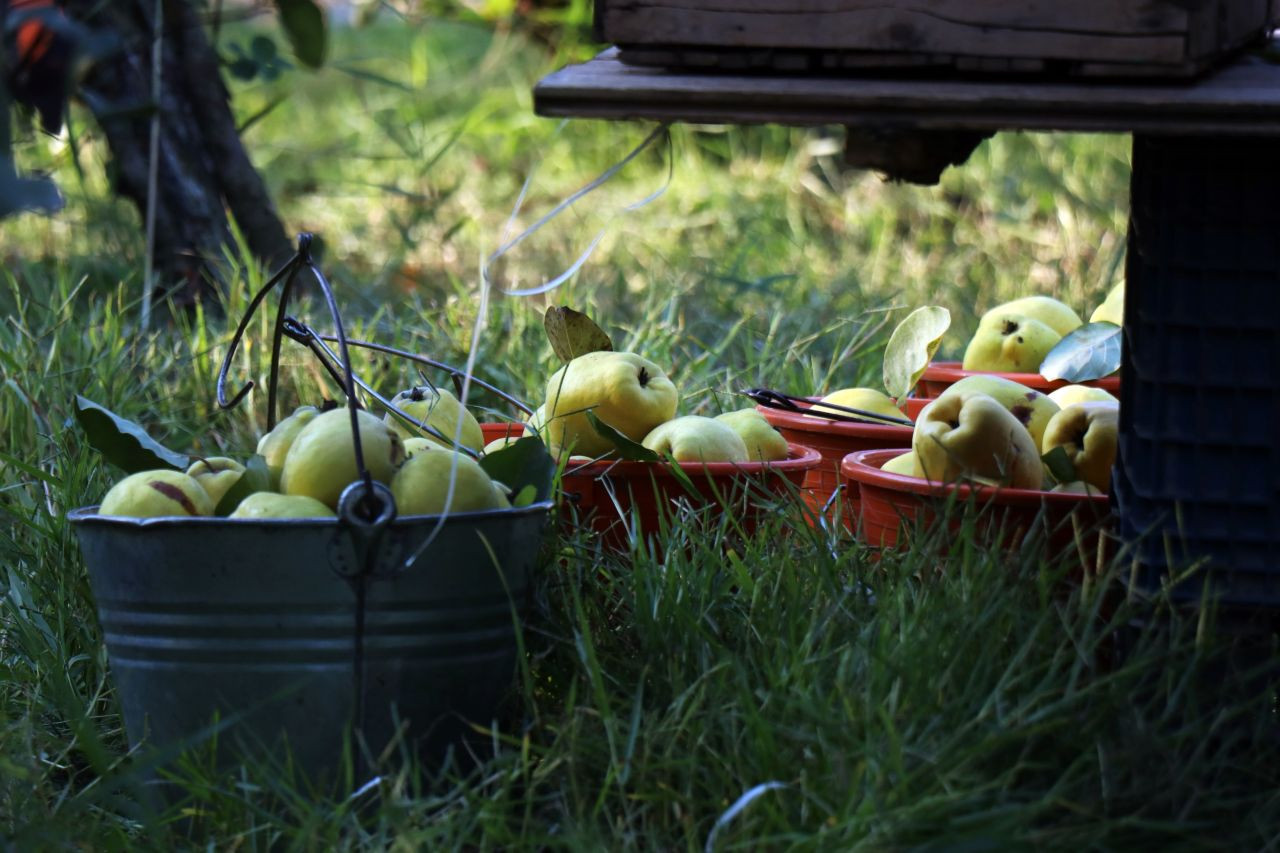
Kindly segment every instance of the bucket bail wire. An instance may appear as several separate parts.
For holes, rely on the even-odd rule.
[[[406,412],[362,381],[351,366],[350,347],[357,346],[448,372],[458,385],[465,372],[449,365],[396,348],[348,339],[331,285],[310,254],[314,239],[310,233],[299,234],[296,254],[273,275],[254,296],[234,332],[217,377],[217,401],[222,410],[230,409],[242,402],[256,383],[250,378],[229,398],[226,386],[230,366],[249,323],[272,290],[282,285],[274,320],[268,388],[267,430],[276,426],[280,353],[284,336],[306,346],[344,393],[350,420],[357,477],[340,495],[337,510],[339,529],[330,552],[330,570],[347,583],[354,597],[353,668],[353,732],[364,731],[367,701],[365,635],[371,581],[392,578],[403,572],[408,565],[385,533],[397,515],[394,497],[388,486],[374,480],[366,461],[359,426],[359,390],[369,395],[400,420],[475,458],[476,452]],[[286,312],[299,274],[304,269],[309,271],[322,291],[335,333],[325,336]],[[472,378],[472,383],[492,392],[528,415],[534,411],[527,404],[488,383]],[[362,751],[355,756],[362,771],[366,760]]]

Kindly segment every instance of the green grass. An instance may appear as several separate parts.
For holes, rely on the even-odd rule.
[[[248,454],[266,422],[261,392],[230,413],[217,410],[212,389],[229,330],[262,273],[227,262],[228,276],[242,282],[218,313],[172,314],[146,336],[136,330],[141,250],[133,211],[104,195],[101,142],[81,126],[82,183],[61,144],[30,137],[18,149],[24,166],[54,169],[71,202],[59,219],[6,221],[0,239],[7,261],[0,328],[0,557],[0,837],[14,849],[207,847],[219,849],[702,849],[714,831],[716,849],[1273,849],[1280,830],[1275,709],[1265,697],[1239,698],[1222,677],[1212,631],[1194,622],[1140,635],[1122,662],[1106,657],[1117,628],[1141,610],[1116,600],[1124,559],[1085,586],[1035,546],[1007,555],[981,548],[972,534],[920,539],[908,553],[879,559],[858,544],[812,531],[794,504],[780,505],[764,528],[744,540],[727,519],[684,518],[653,553],[607,554],[582,533],[559,542],[561,558],[540,567],[519,676],[476,769],[421,773],[388,764],[379,792],[356,803],[266,767],[216,774],[198,751],[165,769],[188,793],[180,809],[149,811],[141,795],[143,754],[129,753],[84,567],[64,511],[97,500],[118,473],[102,467],[71,419],[77,392],[138,420],[174,448]],[[1122,271],[1129,142],[1121,137],[999,135],[935,188],[899,186],[840,168],[838,135],[778,128],[673,130],[673,180],[658,202],[609,222],[620,206],[664,184],[667,165],[657,153],[640,158],[613,183],[529,240],[499,271],[503,282],[536,283],[564,269],[602,226],[609,234],[576,278],[546,299],[496,298],[477,355],[477,374],[534,402],[555,363],[540,329],[540,306],[551,301],[589,309],[624,346],[671,367],[689,413],[741,407],[734,390],[755,383],[802,393],[877,381],[887,325],[924,302],[951,307],[956,323],[945,350],[958,351],[982,308],[1030,291],[1057,295],[1087,314]],[[617,160],[649,129],[532,117],[528,88],[558,60],[506,29],[429,22],[340,35],[331,69],[237,91],[237,111],[249,117],[284,92],[289,97],[246,136],[293,230],[315,230],[353,333],[457,363],[465,360],[476,310],[478,262],[496,246],[523,179],[537,165],[525,224]],[[297,346],[288,345],[282,379],[286,406],[337,394]],[[266,317],[253,324],[232,378],[264,381],[270,350]],[[715,825],[742,794],[774,781],[727,824]],[[390,392],[414,379],[398,365],[378,380]],[[337,70],[351,66],[405,83],[409,91]],[[326,326],[314,302],[297,312]]]

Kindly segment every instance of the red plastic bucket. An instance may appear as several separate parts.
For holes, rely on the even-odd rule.
[[[721,502],[745,512],[744,523],[749,529],[759,509],[752,497],[777,497],[802,488],[806,475],[823,461],[817,450],[790,442],[788,459],[774,462],[731,463],[682,463],[680,467],[697,490],[692,495],[668,466],[658,463],[605,460],[578,463],[571,459],[560,482],[564,500],[562,514],[567,522],[588,525],[612,547],[627,548],[633,518],[641,535],[652,536],[660,530],[660,513],[672,510],[678,500],[700,507]],[[522,435],[522,423],[481,423],[486,443],[504,437]]]
[[[790,443],[788,459],[774,462],[733,463],[680,463],[680,467],[696,490],[692,494],[668,466],[659,463],[601,460],[576,465],[570,461],[561,482],[567,513],[602,536],[606,546],[627,549],[632,526],[640,536],[651,536],[659,532],[663,513],[670,514],[681,501],[697,508],[720,504],[739,515],[747,529],[752,529],[761,509],[760,498],[778,498],[800,489],[807,472],[821,463],[820,453],[810,448]]]
[[[1045,533],[1052,556],[1077,547],[1077,534],[1083,559],[1095,561],[1103,532],[1113,525],[1108,496],[1059,493],[1037,490],[934,483],[918,478],[881,471],[882,465],[908,448],[859,451],[847,455],[840,466],[849,490],[858,490],[860,503],[859,532],[864,542],[877,547],[894,547],[905,542],[911,531],[935,522],[950,497],[961,503],[972,499],[981,510],[980,527],[992,534],[994,540],[1007,548],[1017,548],[1028,533],[1037,530]]]
[[[910,445],[913,428],[899,425],[834,421],[758,405],[757,409],[789,442],[811,447],[821,455],[821,462],[806,475],[803,485],[803,498],[811,509],[815,519],[826,511],[830,517],[832,498],[842,483],[840,465],[845,456],[854,451],[895,447]],[[903,402],[903,408],[908,417],[914,419],[931,400],[911,398]],[[841,500],[847,518],[857,518],[857,492],[846,491]]]
[[[1071,383],[1064,380],[1048,380],[1036,373],[998,373],[987,371],[971,371],[962,369],[960,362],[933,362],[925,370],[917,386],[917,390],[921,397],[932,398],[939,396],[951,385],[966,377],[978,375],[996,375],[1019,383],[1031,389],[1047,393],[1070,384],[1079,384],[1101,388],[1118,397],[1120,386],[1120,375],[1114,375],[1095,380],[1078,383]]]
[[[485,422],[480,424],[484,440],[486,444],[502,438],[511,437],[519,437],[523,435],[524,424],[515,422]]]

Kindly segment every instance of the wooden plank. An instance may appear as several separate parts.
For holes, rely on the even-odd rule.
[[[1219,6],[1219,0],[1199,0],[1193,3],[1163,0],[987,0],[979,3],[972,0],[679,0],[596,0],[597,19],[607,40],[634,43],[673,43],[754,46],[779,46],[770,40],[780,35],[773,28],[830,28],[843,21],[855,21],[857,15],[888,11],[956,26],[979,29],[987,27],[1016,30],[1127,35],[1186,34],[1191,9]],[[705,22],[709,41],[678,27],[692,19]],[[665,29],[655,32],[645,29],[645,24],[662,23]]]
[[[534,109],[539,115],[691,122],[712,124],[769,123],[800,125],[840,124],[930,129],[1027,130],[1170,133],[1226,133],[1280,135],[1280,66],[1249,56],[1199,80],[1182,84],[1099,81],[1006,80],[922,77],[785,76],[675,73],[623,65],[612,48],[593,60],[549,74],[534,89]]]
[[[605,40],[621,45],[665,45],[735,47],[766,47],[815,50],[903,51],[1014,58],[1125,62],[1175,63],[1187,58],[1186,12],[1179,12],[1151,21],[1155,26],[1108,27],[1094,24],[1089,14],[1073,15],[1074,28],[1046,25],[1019,27],[1018,17],[993,14],[990,9],[1014,4],[944,2],[936,5],[956,7],[949,16],[924,3],[897,4],[864,0],[830,0],[812,5],[830,7],[820,11],[797,13],[794,3],[768,2],[747,5],[774,7],[749,9],[703,9],[697,4],[674,7],[647,0],[607,5],[600,31]],[[1095,17],[1109,20],[1103,9],[1129,9],[1132,5],[1108,0],[1090,0],[1080,4],[1098,8]],[[1075,12],[1076,2],[1060,2],[1048,8],[1066,7]],[[1183,15],[1182,27],[1171,26],[1177,13]],[[1044,16],[1056,23],[1061,15],[1049,15],[1046,7]],[[973,14],[986,10],[986,17]]]

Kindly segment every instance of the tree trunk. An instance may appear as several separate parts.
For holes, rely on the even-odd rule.
[[[202,22],[188,0],[164,0],[159,150],[155,229],[157,281],[180,302],[189,302],[209,286],[210,261],[220,258],[223,247],[232,242],[228,216],[234,217],[254,257],[275,267],[292,253],[290,242],[263,181],[242,147],[216,53],[207,37]],[[77,90],[102,127],[112,154],[111,175],[115,191],[133,201],[145,219],[149,180],[154,0],[68,0],[67,13],[94,32],[116,40],[117,48],[95,62]]]

